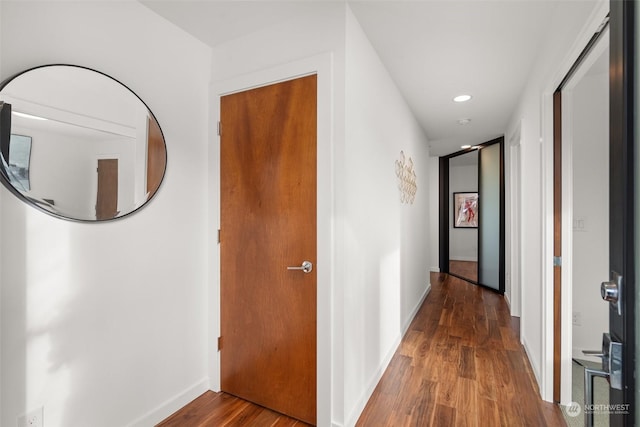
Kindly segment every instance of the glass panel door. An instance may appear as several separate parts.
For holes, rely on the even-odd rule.
[[[482,147],[479,153],[480,174],[479,183],[479,209],[478,222],[480,255],[478,269],[479,283],[486,286],[501,291],[505,290],[502,269],[504,253],[503,241],[504,211],[502,170],[503,142]]]

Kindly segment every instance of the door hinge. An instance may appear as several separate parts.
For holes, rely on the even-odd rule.
[[[219,228],[217,231],[217,239],[218,243],[221,243],[221,231]]]
[[[553,266],[556,267],[561,267],[562,265],[562,257],[558,256],[554,256],[553,259]]]
[[[219,120],[217,123],[217,135],[220,136],[221,134],[221,124]]]
[[[222,337],[218,337],[218,345],[217,343],[218,347],[218,351],[222,350],[223,346],[223,339]]]

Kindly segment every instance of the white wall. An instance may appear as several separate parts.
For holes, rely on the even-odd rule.
[[[571,93],[573,140],[573,287],[573,313],[578,313],[580,325],[573,325],[573,357],[584,358],[581,350],[597,350],[601,348],[602,334],[609,331],[609,304],[603,303],[600,293],[600,282],[609,276],[609,101],[609,73],[584,76]]]
[[[17,415],[43,405],[47,427],[152,425],[207,389],[207,248],[204,231],[208,220],[206,170],[210,50],[136,2],[90,2],[2,2],[1,41],[1,74],[3,78],[38,64],[67,63],[87,66],[105,72],[126,84],[142,98],[156,114],[168,143],[168,162],[166,178],[155,199],[139,213],[122,220],[101,224],[79,224],[52,218],[23,204],[5,190],[1,190],[0,230],[2,234],[1,291],[1,358],[2,426],[15,426]]]
[[[450,165],[449,172],[449,239],[450,245],[449,256],[450,260],[469,261],[478,261],[478,228],[454,228],[455,219],[453,197],[453,193],[458,192],[478,192],[478,165]],[[472,154],[478,158],[478,152],[473,152]]]
[[[353,15],[348,9],[346,40],[346,135],[344,179],[336,178],[346,184],[336,186],[338,214],[343,219],[339,233],[344,242],[338,244],[338,258],[345,262],[344,289],[344,349],[345,425],[353,425],[429,288],[429,191],[430,161],[427,139]],[[401,150],[413,160],[418,189],[414,204],[401,204],[394,162],[399,159]]]
[[[548,280],[553,258],[549,256],[543,260],[543,250],[548,250],[549,240],[545,238],[549,230],[549,194],[553,194],[551,183],[543,179],[549,172],[549,156],[548,145],[552,142],[550,110],[551,95],[585,44],[577,46],[583,28],[595,10],[605,2],[558,2],[553,18],[549,25],[546,39],[541,43],[542,49],[508,125],[506,135],[512,135],[521,125],[522,193],[522,272],[521,299],[527,303],[522,305],[521,322],[521,340],[529,357],[535,376],[541,388],[543,399],[552,400],[548,351],[552,346],[552,334],[543,331],[553,311],[553,301],[550,297]],[[543,152],[543,143],[547,147]]]

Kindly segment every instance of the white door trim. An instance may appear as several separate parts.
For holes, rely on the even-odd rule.
[[[506,243],[508,246],[506,252],[508,259],[506,263],[507,270],[506,275],[509,286],[509,291],[505,295],[509,303],[511,316],[520,317],[522,304],[521,299],[521,285],[522,281],[521,270],[522,243],[521,232],[521,217],[522,213],[521,208],[522,181],[521,174],[522,167],[521,158],[521,145],[522,121],[521,121],[508,140],[508,159],[509,175],[507,196],[508,216],[508,230],[509,236]]]
[[[574,211],[573,207],[574,193],[573,173],[574,163],[573,112],[574,108],[573,93],[574,89],[584,76],[587,71],[606,49],[609,44],[609,32],[607,28],[599,40],[568,82],[564,86],[562,90],[562,243],[562,271],[561,275],[562,287],[561,321],[562,325],[561,372],[561,404],[568,405],[573,401],[572,395],[573,321],[572,317],[573,309],[573,246],[574,236],[573,225]]]
[[[547,401],[553,401],[553,371],[554,335],[553,248],[553,218],[553,189],[554,185],[553,168],[553,94],[565,77],[606,16],[609,11],[609,2],[601,1],[590,16],[573,46],[552,77],[547,83],[541,95],[541,116],[542,168],[542,199],[541,204],[543,227],[542,262],[542,277],[543,281],[542,296],[542,347],[543,357],[541,367],[540,389],[542,398]],[[571,324],[571,311],[568,315],[569,326]],[[567,357],[563,350],[561,356],[563,360]],[[563,297],[563,310],[565,310],[564,302],[567,298]],[[568,322],[563,318],[563,325]]]

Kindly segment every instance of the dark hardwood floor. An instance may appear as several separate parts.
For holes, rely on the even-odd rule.
[[[469,261],[449,260],[449,272],[463,278],[466,278],[477,283],[478,279],[478,263],[473,261]]]
[[[157,427],[246,427],[300,427],[309,425],[235,397],[225,393],[219,393],[208,391],[180,410],[156,426]]]
[[[565,426],[561,411],[556,405],[541,401],[528,360],[520,343],[518,319],[510,316],[506,303],[501,295],[450,276],[433,273],[431,279],[432,289],[403,339],[401,344],[358,421],[357,426],[503,426],[507,427],[526,426]]]
[[[519,325],[517,319],[511,317],[503,297],[491,291],[450,276],[432,273],[431,279],[432,289],[411,325],[357,423],[361,427],[375,426],[396,427],[447,426],[504,427],[532,426],[549,427],[566,425],[559,407],[540,399],[529,363],[519,342]],[[157,427],[251,426],[305,426],[305,424],[223,393],[208,392],[161,423]]]

